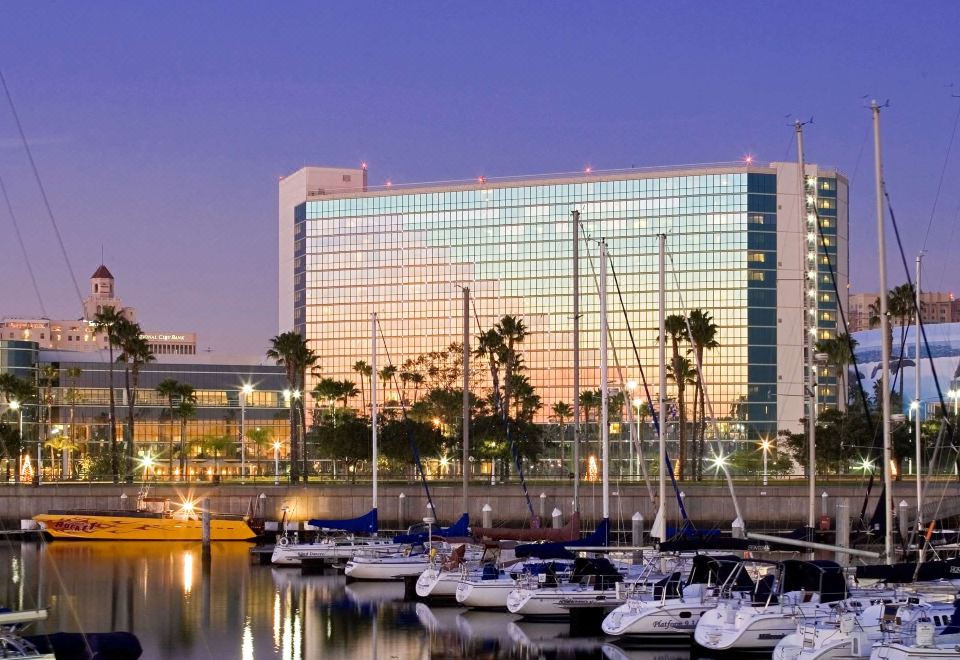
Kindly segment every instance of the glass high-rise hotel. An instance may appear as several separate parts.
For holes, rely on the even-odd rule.
[[[280,330],[296,329],[305,335],[318,356],[322,376],[358,381],[353,365],[370,357],[370,314],[377,311],[393,365],[459,341],[462,333],[462,286],[469,286],[478,318],[470,327],[487,329],[505,314],[521,316],[531,333],[522,346],[527,374],[544,401],[540,416],[545,422],[555,401],[571,402],[573,350],[572,211],[580,211],[581,389],[599,386],[598,240],[606,241],[612,266],[610,279],[611,383],[620,382],[614,366],[619,362],[624,380],[639,380],[641,367],[655,396],[657,391],[657,234],[667,234],[667,314],[701,308],[711,313],[719,327],[718,347],[705,353],[704,375],[715,414],[731,437],[757,437],[802,428],[807,320],[816,319],[816,334],[824,339],[837,333],[837,302],[828,271],[832,264],[841,294],[847,290],[847,180],[839,173],[808,164],[801,184],[796,163],[774,163],[768,166],[740,165],[624,171],[423,186],[370,188],[365,169],[304,168],[280,181]],[[837,403],[836,382],[830,369],[821,368],[818,392],[821,406]],[[813,231],[818,216],[827,246]]]

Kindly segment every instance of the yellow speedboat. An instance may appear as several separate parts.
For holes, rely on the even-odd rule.
[[[164,541],[202,541],[202,521],[200,515],[189,502],[175,511],[171,509],[169,500],[162,498],[143,498],[138,499],[137,511],[107,510],[76,510],[54,511],[34,516],[33,520],[39,523],[42,529],[56,539]],[[253,539],[256,535],[243,515],[211,514],[211,541],[244,541]]]

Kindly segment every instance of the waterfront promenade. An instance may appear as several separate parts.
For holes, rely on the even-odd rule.
[[[150,483],[150,496],[168,497],[174,502],[210,498],[213,510],[224,513],[245,513],[253,500],[260,501],[267,519],[279,519],[285,506],[291,520],[306,520],[312,517],[343,518],[365,514],[371,507],[370,485],[317,483],[304,486],[275,485],[271,482],[214,485],[208,482],[176,484]],[[0,519],[7,530],[19,528],[19,520],[53,509],[133,509],[140,484],[106,484],[52,483],[39,486],[11,485],[0,488]],[[767,486],[736,485],[736,492],[748,529],[792,529],[807,522],[807,483],[796,481]],[[736,514],[727,487],[720,482],[682,483],[681,487],[688,515],[698,526],[728,529]],[[520,524],[530,516],[518,484],[471,484],[468,512],[472,521],[480,522],[484,505],[491,506],[494,524]],[[414,483],[380,484],[379,513],[382,528],[397,528],[421,521],[428,511],[422,487]],[[633,483],[612,488],[611,513],[615,526],[629,528],[632,515],[640,511],[649,529],[655,512],[644,485]],[[866,488],[860,483],[839,483],[826,480],[818,484],[817,518],[824,513],[833,518],[838,500],[847,498],[851,516],[858,517]],[[570,485],[532,483],[529,495],[535,514],[543,512],[547,525],[554,507],[562,511],[565,520],[572,511]],[[448,523],[462,513],[462,491],[459,483],[439,482],[430,485],[439,523]],[[581,515],[585,524],[599,519],[601,508],[601,485],[588,483],[581,486]],[[933,483],[928,490],[928,501],[953,508],[960,494],[960,484],[955,481]],[[894,484],[894,503],[907,502],[911,513],[915,504],[915,483],[907,480]],[[673,521],[677,518],[676,499],[671,496],[667,506]],[[871,513],[883,484],[875,484],[870,503]]]

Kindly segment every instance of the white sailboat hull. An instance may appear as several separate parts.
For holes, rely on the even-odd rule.
[[[701,616],[694,632],[694,640],[701,647],[710,651],[748,650],[752,651],[773,650],[781,640],[796,630],[795,617],[801,616],[808,621],[826,617],[829,613],[828,608],[819,608],[815,605],[772,607],[746,607],[738,609],[732,617],[728,617],[729,612],[725,606],[721,606],[707,612]]]
[[[607,614],[601,626],[604,633],[611,635],[655,639],[690,639],[701,616],[715,606],[715,601],[709,604],[701,601],[684,601],[680,599],[670,599],[644,602],[632,599]]]
[[[422,573],[428,565],[428,560],[425,556],[401,557],[355,557],[347,563],[343,573],[348,577],[357,580],[386,581],[403,579],[408,576],[416,576]]]
[[[278,543],[275,547],[271,557],[272,564],[280,566],[301,566],[304,559],[348,560],[363,552],[374,551],[386,553],[398,552],[403,545],[384,539],[371,539],[369,540],[358,540],[352,543],[291,543],[284,545]]]
[[[444,571],[431,567],[422,572],[416,583],[416,592],[419,597],[427,599],[454,599],[456,595],[458,586],[461,580],[461,573],[457,571]]]
[[[614,590],[581,589],[576,587],[571,589],[559,588],[514,589],[507,597],[507,610],[512,613],[519,614],[526,617],[560,617],[567,616],[570,610],[579,607],[605,607],[614,608],[623,603],[624,599],[618,596]]]
[[[507,597],[516,587],[516,582],[511,578],[502,577],[494,580],[466,579],[462,580],[457,584],[455,595],[456,601],[465,607],[479,609],[493,609],[506,610]]]

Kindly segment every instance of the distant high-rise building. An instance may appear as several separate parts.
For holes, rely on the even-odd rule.
[[[921,292],[920,301],[921,317],[924,323],[933,324],[960,322],[960,300],[956,299],[953,293],[947,292]],[[879,298],[879,293],[850,293],[849,298],[849,307],[848,324],[852,333],[870,329],[873,315],[871,308]],[[900,321],[893,316],[892,321],[896,325]]]
[[[473,299],[471,327],[474,336],[507,314],[521,317],[531,333],[522,345],[526,374],[543,404],[537,417],[546,422],[553,404],[572,399],[572,244],[578,235],[580,261],[582,390],[598,388],[599,309],[596,276],[599,239],[607,242],[612,269],[609,290],[611,346],[627,380],[639,380],[641,367],[653,393],[657,392],[657,235],[667,234],[667,314],[701,308],[713,314],[719,346],[705,352],[704,373],[713,410],[728,437],[771,437],[780,429],[800,430],[804,411],[804,379],[809,332],[822,339],[836,336],[838,292],[846,296],[848,276],[848,188],[844,175],[809,163],[802,182],[795,162],[606,172],[496,180],[484,178],[457,184],[367,187],[365,170],[305,167],[279,183],[280,290],[279,329],[301,331],[318,355],[323,377],[357,380],[356,361],[370,359],[370,313],[377,312],[389,358],[396,367],[460,341],[462,329],[461,287],[469,286]],[[821,405],[836,405],[838,388],[832,370],[821,367],[817,386]],[[581,226],[574,229],[570,212],[579,210]],[[400,388],[389,387],[386,398],[395,399]]]
[[[83,319],[53,320],[42,318],[7,317],[0,321],[0,339],[30,341],[36,342],[41,349],[81,351],[95,351],[108,346],[105,335],[94,333],[91,323],[97,313],[108,307],[112,307],[133,323],[137,321],[136,309],[124,305],[122,299],[117,296],[114,277],[106,266],[101,264],[89,279],[90,285],[89,295],[83,300]],[[156,356],[171,355],[196,355],[196,333],[145,331],[144,336]]]

